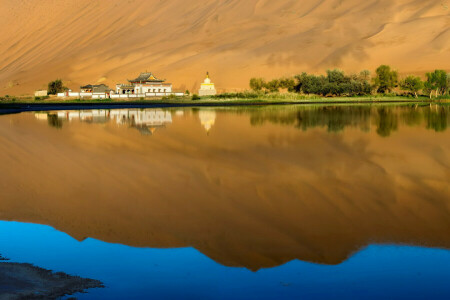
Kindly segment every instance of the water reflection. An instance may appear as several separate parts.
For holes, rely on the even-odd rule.
[[[340,264],[358,250],[372,243],[395,243],[450,249],[450,190],[450,132],[445,130],[449,123],[448,107],[369,106],[285,107],[179,110],[113,110],[9,115],[0,117],[0,185],[3,192],[0,201],[0,219],[48,224],[82,241],[89,237],[108,242],[140,247],[166,248],[193,247],[225,266],[239,266],[254,270],[281,265],[294,259],[325,264]],[[143,137],[134,130],[151,129],[166,127],[150,138]]]
[[[254,125],[260,125],[266,122],[271,122],[277,124],[291,125],[302,130],[306,130],[318,127],[326,127],[329,132],[339,132],[349,127],[358,128],[366,132],[370,130],[371,126],[376,126],[376,132],[383,137],[387,137],[397,130],[401,121],[402,125],[413,126],[419,126],[426,122],[426,128],[439,132],[445,131],[450,123],[450,106],[440,105],[413,105],[400,107],[396,106],[322,106],[300,107],[289,110],[270,110],[252,113],[251,122]]]

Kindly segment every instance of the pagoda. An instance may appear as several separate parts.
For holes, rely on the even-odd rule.
[[[199,96],[209,96],[216,95],[217,92],[216,91],[214,83],[212,83],[210,78],[209,76],[209,72],[207,72],[206,78],[202,84],[201,83],[201,87],[199,91]]]

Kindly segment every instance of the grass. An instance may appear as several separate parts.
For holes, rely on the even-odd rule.
[[[446,102],[450,100],[450,96],[442,96],[438,98],[429,99],[429,97],[423,96],[417,98],[410,96],[388,95],[377,95],[350,97],[322,97],[315,95],[304,95],[293,93],[277,93],[265,94],[261,93],[245,92],[246,93],[225,94],[203,97],[193,100],[193,98],[188,96],[175,98],[142,99],[144,98],[130,100],[118,99],[63,99],[54,97],[39,99],[32,97],[14,97],[0,98],[0,108],[16,108],[25,105],[35,106],[70,105],[126,105],[170,105],[195,106],[199,105],[203,106],[212,105],[216,106],[241,105],[288,104],[327,103],[380,103],[423,102],[427,103],[432,102]]]

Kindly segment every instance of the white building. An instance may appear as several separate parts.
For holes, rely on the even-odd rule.
[[[68,97],[87,98],[100,99],[111,98],[115,99],[120,98],[135,98],[158,97],[168,96],[173,95],[179,97],[184,96],[184,93],[174,93],[172,90],[172,83],[166,83],[165,80],[156,78],[152,73],[145,72],[147,73],[141,73],[136,79],[128,80],[128,84],[117,84],[115,91],[108,88],[110,87],[103,84],[97,85],[88,85],[80,87],[80,92],[73,92],[70,90],[63,93],[58,93],[58,97]]]
[[[166,83],[165,80],[156,78],[152,73],[146,73],[142,73],[136,78],[132,80],[128,80],[129,84],[116,84],[116,94],[121,95],[137,95],[137,97],[149,97],[168,96],[172,94],[172,83]]]
[[[48,91],[46,90],[37,90],[39,91],[35,91],[35,97],[41,97],[46,96],[48,95]]]
[[[216,95],[217,92],[216,91],[214,83],[212,83],[210,78],[209,77],[209,72],[207,72],[207,74],[206,78],[202,84],[201,83],[201,87],[199,91],[199,96],[209,96]]]

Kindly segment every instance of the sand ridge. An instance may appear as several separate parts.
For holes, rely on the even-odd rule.
[[[0,95],[29,93],[57,77],[63,78],[69,87],[78,88],[81,84],[102,82],[112,85],[132,77],[141,71],[148,70],[168,79],[179,89],[197,90],[206,70],[210,71],[219,89],[231,91],[247,88],[249,78],[256,76],[272,77],[295,74],[304,71],[317,72],[336,66],[351,72],[363,68],[373,69],[381,63],[391,64],[403,72],[422,72],[437,68],[450,69],[450,2],[446,0],[370,0],[366,1],[348,0],[284,0],[276,1],[256,0],[240,1],[236,0],[222,1],[213,0],[199,1],[120,0],[68,1],[45,0],[39,1],[26,1],[0,0],[0,26],[3,30],[0,39]]]

